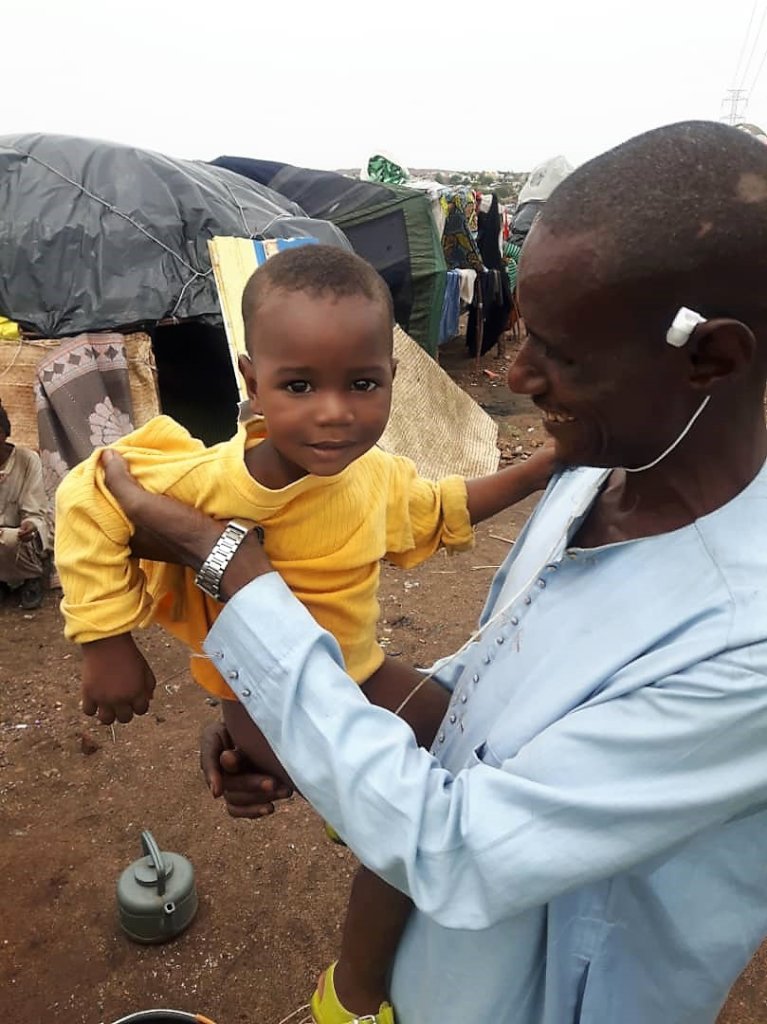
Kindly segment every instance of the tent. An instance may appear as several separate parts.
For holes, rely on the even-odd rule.
[[[221,319],[206,241],[216,235],[291,237],[311,235],[326,243],[349,247],[342,233],[330,223],[323,223],[269,188],[203,162],[176,160],[160,154],[115,144],[55,135],[0,135],[0,313],[49,338],[144,324],[155,324],[167,318],[193,319],[220,327]]]
[[[30,134],[0,137],[0,315],[20,323],[27,332],[53,340],[97,332],[147,332],[156,366],[162,408],[209,443],[231,435],[237,416],[237,390],[224,330],[207,244],[214,235],[283,237],[314,236],[323,242],[350,248],[342,232],[329,222],[310,218],[301,207],[266,187],[208,163],[180,160],[127,146],[66,136]],[[116,344],[94,353],[94,346],[70,354],[71,360],[103,362]],[[0,383],[0,393],[11,388],[10,371]],[[130,353],[122,352],[112,362],[131,361]],[[16,371],[24,362],[14,355]]]
[[[308,216],[326,219],[342,230],[356,252],[374,265],[391,289],[397,322],[432,356],[436,353],[445,287],[446,267],[441,241],[435,225],[428,196],[411,188],[355,180],[334,172],[298,168],[289,164],[223,155],[214,161],[212,166],[233,171],[273,190],[288,200],[299,204]]]
[[[10,408],[15,440],[39,447],[49,494],[66,471],[98,445],[112,442],[151,416],[161,408],[209,444],[232,434],[236,424],[239,398],[207,243],[215,236],[249,239],[310,237],[346,248],[351,244],[337,225],[310,216],[304,208],[270,188],[224,168],[111,144],[61,136],[28,135],[0,137],[0,396]],[[424,467],[445,473],[441,459],[473,476],[497,465],[496,424],[410,339],[399,330],[394,340],[402,363],[397,378],[397,409],[387,433],[389,446],[420,458]],[[357,233],[351,211],[345,227],[393,270],[400,252],[402,278],[428,261],[438,268],[441,252],[426,200],[415,192],[399,198],[379,186],[362,186],[376,203],[366,207]],[[429,292],[417,274],[411,284],[410,320],[430,315],[423,298]],[[19,338],[3,317],[22,325]],[[401,305],[408,289],[399,291]]]

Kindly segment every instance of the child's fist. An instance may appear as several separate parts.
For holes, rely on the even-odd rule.
[[[116,720],[122,723],[128,723],[134,715],[146,714],[156,685],[154,674],[130,634],[126,633],[118,636],[83,644],[82,681],[82,708],[85,715],[95,716],[104,724],[110,724]]]

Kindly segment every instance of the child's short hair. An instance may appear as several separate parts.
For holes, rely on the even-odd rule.
[[[381,302],[394,322],[393,304],[388,286],[372,265],[354,253],[333,246],[308,244],[284,250],[269,259],[253,273],[244,290],[242,301],[242,312],[246,333],[266,296],[272,288],[290,292],[303,292],[319,297],[328,295],[338,297],[364,296],[374,302]]]
[[[4,433],[6,437],[11,436],[11,423],[7,413],[0,401],[0,432]]]

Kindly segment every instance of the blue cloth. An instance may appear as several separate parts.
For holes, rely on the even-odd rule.
[[[458,270],[449,270],[446,275],[446,285],[441,316],[438,343],[441,345],[449,341],[458,334],[460,303],[460,292],[461,276]]]
[[[393,968],[392,995],[399,1024],[613,1024],[713,1024],[727,992],[767,929],[767,472],[765,468],[742,493],[719,510],[669,534],[587,550],[569,545],[606,472],[580,468],[554,480],[494,581],[482,619],[484,631],[461,655],[438,665],[439,679],[452,693],[451,706],[431,753],[417,747],[408,726],[388,712],[370,705],[342,670],[339,650],[273,572],[252,582],[227,605],[204,645],[303,793],[366,865],[413,898],[415,905]]]

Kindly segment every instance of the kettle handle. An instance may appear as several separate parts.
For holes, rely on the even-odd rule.
[[[153,836],[147,829],[141,832],[141,841],[144,854],[150,857],[154,866],[157,875],[158,895],[164,895],[166,887],[167,868],[161,852]]]

